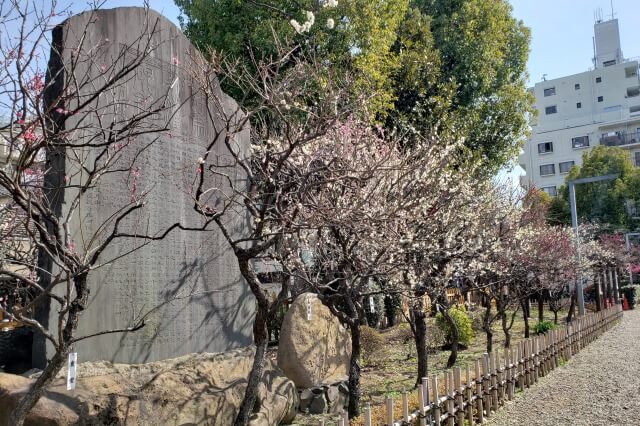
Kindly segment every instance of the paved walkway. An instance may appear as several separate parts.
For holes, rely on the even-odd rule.
[[[508,425],[537,426],[605,426],[640,425],[640,308],[632,311],[626,311],[621,324],[611,329],[572,358],[570,362],[552,372],[546,377],[540,379],[536,385],[517,396],[490,419],[488,426]]]

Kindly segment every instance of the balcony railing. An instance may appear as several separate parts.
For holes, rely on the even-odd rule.
[[[631,132],[627,133],[623,132],[613,134],[609,135],[603,135],[600,139],[600,144],[610,147],[620,146],[633,144],[640,143],[640,132]]]

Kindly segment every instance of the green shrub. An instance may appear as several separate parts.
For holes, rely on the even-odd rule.
[[[631,286],[624,286],[620,288],[620,292],[621,296],[625,296],[629,304],[630,309],[634,309],[636,305],[637,301],[637,294],[636,290],[638,286],[633,285]]]
[[[463,308],[454,307],[449,308],[449,313],[457,327],[459,335],[458,343],[467,346],[471,343],[473,336],[472,320]],[[447,345],[451,345],[453,341],[452,331],[449,324],[442,313],[438,313],[436,316],[436,325],[444,334]]]
[[[545,320],[546,321],[539,322],[534,325],[533,330],[534,333],[540,335],[538,334],[543,334],[550,330],[555,330],[558,326],[553,321],[549,321]]]

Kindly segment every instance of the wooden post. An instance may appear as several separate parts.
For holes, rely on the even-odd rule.
[[[402,403],[403,417],[405,422],[409,424],[409,416],[408,397],[407,392],[405,389],[402,394]]]
[[[470,426],[474,425],[473,408],[473,383],[471,377],[470,365],[468,363],[466,366],[466,375],[465,379],[466,385],[465,389],[466,409],[467,420]]]
[[[462,386],[461,370],[459,367],[455,367],[453,371],[454,377],[455,396],[456,408],[456,421],[459,426],[464,426],[465,415],[463,395],[464,390]]]
[[[488,419],[491,415],[491,412],[493,405],[491,394],[491,374],[489,362],[489,354],[485,353],[482,360],[483,374],[482,382],[483,384],[483,393],[485,398],[484,402],[484,406],[486,410],[486,416]]]
[[[499,372],[500,365],[499,360],[499,355],[497,350],[492,353],[491,357],[492,385],[492,397],[494,405],[494,411],[497,411],[500,404],[502,383],[501,385],[501,375]]]
[[[419,426],[426,426],[426,412],[425,407],[424,384],[424,379],[426,378],[423,378],[423,383],[419,384],[418,387],[418,396],[419,410],[420,414],[418,422]],[[364,425],[367,426],[371,426],[369,425]]]
[[[364,420],[365,426],[372,426],[372,419],[371,406],[369,402],[366,407],[365,406],[363,410],[364,416]],[[425,425],[420,425],[423,426]]]
[[[521,341],[517,347],[517,358],[516,362],[517,366],[518,382],[520,391],[524,391],[525,384],[525,380],[523,360],[523,346]]]
[[[484,421],[484,412],[483,401],[484,397],[483,392],[482,377],[480,371],[480,360],[476,358],[475,365],[475,380],[476,390],[477,400],[476,398],[478,417],[478,421],[481,425]]]
[[[432,378],[432,389],[433,401],[432,405],[433,411],[433,421],[435,426],[440,426],[440,416],[441,418],[440,402],[438,386],[438,376],[434,375]]]
[[[447,399],[446,403],[447,409],[448,414],[447,421],[448,426],[455,426],[455,402],[454,404],[455,393],[453,372],[449,371],[444,373],[447,378]]]
[[[393,398],[387,396],[386,401],[386,408],[387,414],[386,418],[387,426],[393,426],[394,420],[394,403]]]

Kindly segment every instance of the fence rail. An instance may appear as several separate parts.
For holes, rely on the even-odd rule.
[[[429,379],[425,377],[417,388],[419,408],[410,413],[408,392],[403,392],[401,400],[386,399],[385,426],[399,426],[414,424],[422,426],[431,425],[463,426],[481,423],[507,401],[513,399],[516,390],[524,391],[575,354],[613,326],[622,316],[622,305],[615,305],[603,311],[586,315],[556,330],[550,331],[543,335],[528,338],[501,352],[486,353],[472,365],[467,365],[463,379],[462,369],[458,367]],[[366,407],[363,411],[365,426],[373,426],[371,407]],[[338,424],[349,425],[343,417]]]

